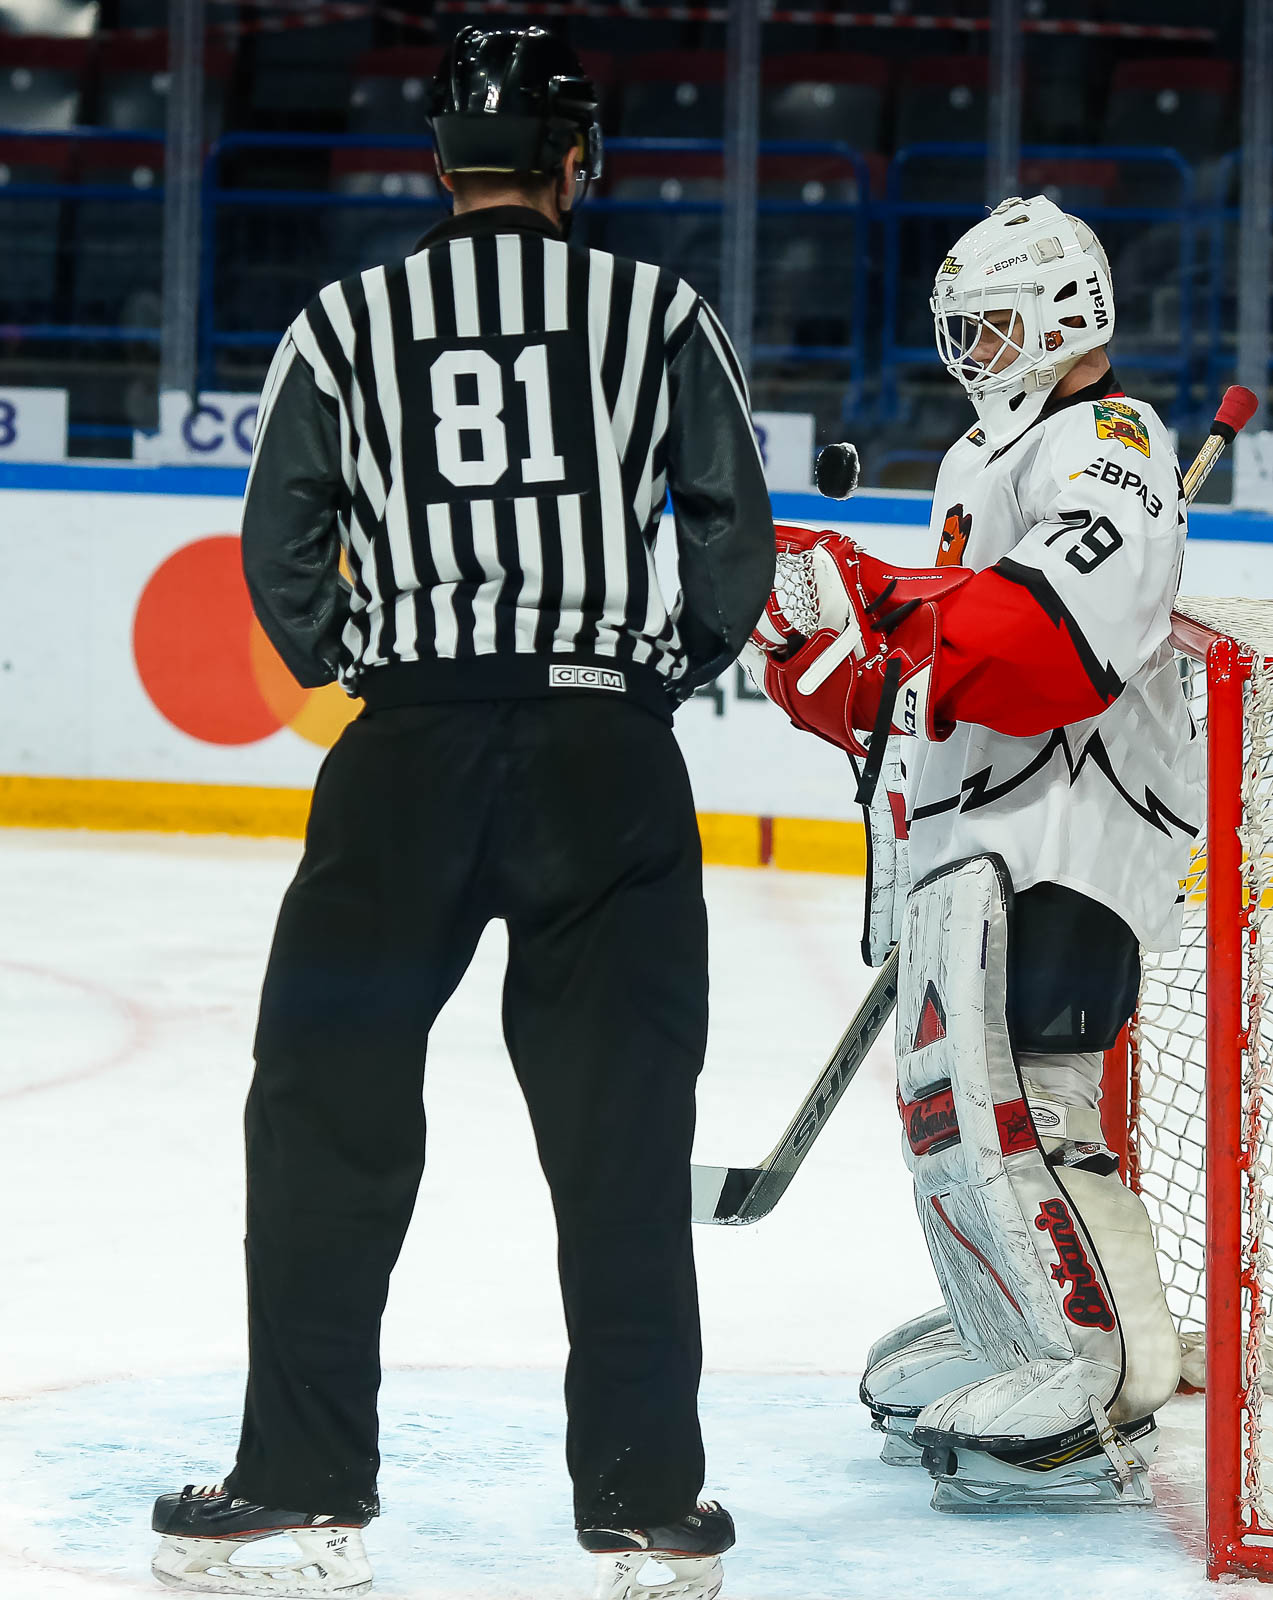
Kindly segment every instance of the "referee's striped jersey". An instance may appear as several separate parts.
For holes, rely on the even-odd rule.
[[[629,694],[662,711],[731,661],[756,620],[773,580],[774,534],[743,374],[718,317],[686,282],[654,266],[568,246],[549,219],[526,206],[471,210],[432,229],[412,256],[327,286],[295,320],[278,348],[263,391],[243,524],[244,567],[258,617],[295,676],[309,686],[336,678],[374,705],[601,690]],[[665,595],[655,569],[654,546],[668,489],[674,505],[681,595]]]

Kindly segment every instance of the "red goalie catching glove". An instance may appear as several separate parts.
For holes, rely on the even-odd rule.
[[[905,732],[940,740],[952,730],[936,717],[933,692],[934,670],[941,648],[941,625],[935,600],[966,584],[974,574],[955,566],[933,570],[894,568],[863,552],[848,536],[777,524],[778,582],[753,635],[749,665],[764,691],[801,728],[861,757],[867,753],[861,730]]]
[[[1042,572],[1009,560],[979,572],[951,566],[934,569],[895,568],[867,554],[845,535],[777,524],[777,583],[743,656],[758,685],[799,727],[859,756],[867,755],[864,731],[907,733],[938,740],[948,736],[957,720],[979,724],[1011,736],[1032,736],[1100,714],[1123,687],[1111,669],[1096,658]]]

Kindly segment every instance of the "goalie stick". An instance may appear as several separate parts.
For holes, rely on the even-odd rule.
[[[744,1224],[759,1220],[773,1210],[890,1017],[896,1003],[898,951],[893,949],[827,1064],[774,1149],[757,1167],[692,1166],[692,1215],[695,1223]],[[1186,503],[1192,502],[1225,447],[1245,425],[1259,405],[1256,396],[1241,386],[1231,386],[1225,393],[1208,436],[1182,480]]]
[[[697,1165],[692,1166],[693,1221],[705,1223],[736,1224],[753,1222],[767,1215],[781,1198],[829,1116],[891,1016],[896,1002],[898,951],[893,949],[820,1075],[772,1152],[756,1167],[717,1167]]]

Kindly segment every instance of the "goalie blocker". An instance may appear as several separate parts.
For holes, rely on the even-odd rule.
[[[940,1509],[1073,1509],[1150,1503],[1143,1456],[1152,1443],[1152,1413],[1174,1392],[1179,1374],[1179,1343],[1159,1284],[1149,1223],[1141,1201],[1121,1184],[1113,1158],[1100,1140],[1095,1097],[1073,1092],[1099,1053],[1075,1051],[1065,1026],[1029,1043],[1060,1045],[1060,1050],[1017,1053],[1010,1035],[1009,946],[1013,894],[1002,860],[984,855],[943,868],[919,884],[908,899],[902,932],[897,1021],[898,1094],[917,1209],[951,1321],[929,1316],[877,1345],[862,1389],[879,1425],[906,1434],[937,1481],[933,1504]],[[1129,986],[1110,986],[1110,1026],[1115,1026]],[[885,1459],[906,1459],[905,1440],[895,1440]]]

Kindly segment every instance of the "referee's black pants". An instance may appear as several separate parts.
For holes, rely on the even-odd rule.
[[[597,696],[422,706],[363,714],[330,752],[315,789],[302,864],[282,906],[263,991],[246,1120],[250,1370],[233,1493],[277,1508],[345,1514],[376,1488],[380,1319],[425,1162],[422,1080],[429,1027],[465,972],[486,922],[502,917],[510,931],[503,1031],[529,1110],[558,1221],[560,1277],[569,1336],[567,1457],[579,1526],[666,1523],[692,1510],[704,1478],[696,1400],[702,1352],[690,1227],[689,1163],[707,1014],[706,928],[699,839],[686,772],[671,730],[635,704]]]

